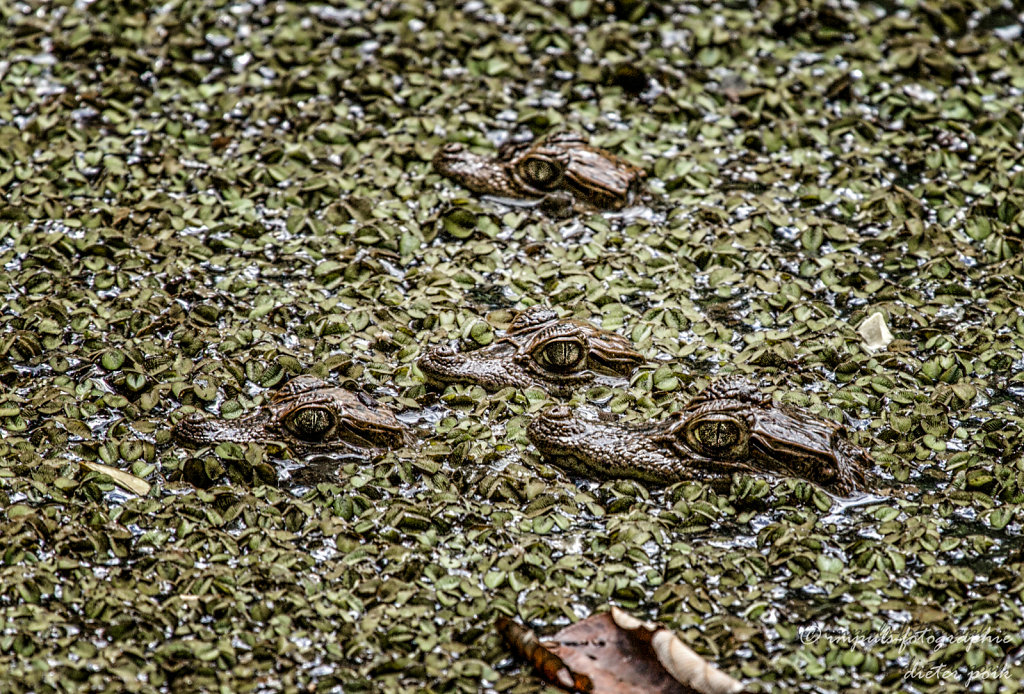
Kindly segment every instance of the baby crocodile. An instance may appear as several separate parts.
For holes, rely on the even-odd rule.
[[[548,409],[532,421],[527,429],[527,436],[543,455],[566,468],[588,475],[632,478],[655,483],[668,483],[736,472],[772,474],[805,478],[832,492],[845,495],[864,487],[866,467],[872,462],[867,453],[844,438],[844,427],[801,410],[776,405],[745,379],[732,377],[715,382],[666,420],[640,428],[579,418],[564,406]]]
[[[407,429],[390,410],[366,395],[333,386],[313,376],[299,376],[289,381],[266,404],[249,416],[233,420],[210,420],[196,413],[184,418],[174,427],[174,437],[187,445],[198,446],[225,441],[240,443],[276,441],[286,443],[294,452],[356,452],[368,449],[384,449],[401,446],[408,441]]]
[[[433,158],[433,166],[439,173],[456,181],[475,193],[500,197],[541,199],[543,207],[551,211],[565,210],[574,206],[581,208],[617,209],[626,205],[646,174],[643,170],[604,150],[592,146],[574,133],[557,133],[530,143],[507,143],[500,148],[496,157],[490,158],[471,153],[460,143],[445,144]]]
[[[455,383],[474,384],[493,392],[505,387],[539,387],[556,396],[568,396],[576,388],[594,381],[595,371],[613,375],[628,376],[644,359],[625,338],[585,322],[572,319],[560,319],[553,310],[541,307],[531,307],[517,315],[510,325],[505,336],[486,348],[461,354],[451,347],[437,347],[426,352],[418,361],[419,368],[430,383],[442,386]]]

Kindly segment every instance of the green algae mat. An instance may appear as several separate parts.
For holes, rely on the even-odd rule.
[[[537,692],[545,687],[511,660],[493,625],[507,615],[545,634],[613,605],[664,624],[752,691],[1018,691],[1024,650],[1024,437],[1024,51],[1020,5],[960,1],[673,4],[649,2],[352,2],[345,6],[281,2],[0,2],[0,690],[16,692],[422,692]],[[598,383],[572,400],[638,422],[663,419],[718,374],[745,374],[774,398],[844,423],[877,462],[871,494],[840,500],[801,480],[745,477],[667,487],[576,478],[540,459],[523,433],[532,416],[555,401],[536,390],[427,389],[414,361],[432,344],[487,345],[522,307],[540,303],[628,336],[649,361],[626,383]],[[649,171],[645,194],[625,212],[554,217],[480,198],[431,171],[430,158],[445,141],[460,141],[485,154],[507,139],[572,130]],[[188,451],[170,439],[172,423],[193,412],[233,419],[255,409],[291,376],[309,373],[375,396],[415,429],[417,443],[372,459],[295,460],[274,446],[232,445]],[[879,311],[896,337],[885,351],[868,352],[856,328]],[[130,492],[96,464],[112,467],[150,484]]]

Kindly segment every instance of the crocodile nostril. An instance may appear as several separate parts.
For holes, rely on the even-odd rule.
[[[565,406],[556,406],[548,409],[543,415],[546,419],[563,420],[571,418],[572,414],[570,409]]]
[[[452,142],[446,144],[442,146],[442,152],[446,154],[456,154],[461,153],[464,149],[463,145],[459,143]]]
[[[458,352],[457,352],[456,348],[450,345],[446,345],[433,348],[426,352],[423,358],[434,360],[450,361],[457,357]]]

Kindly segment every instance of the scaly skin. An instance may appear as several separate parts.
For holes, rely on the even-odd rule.
[[[527,436],[542,454],[562,466],[584,475],[612,478],[629,478],[664,484],[740,472],[802,477],[834,493],[845,495],[865,487],[865,469],[872,463],[868,454],[845,438],[845,430],[840,425],[818,418],[802,410],[775,405],[748,382],[739,378],[727,378],[713,384],[667,420],[639,428],[581,418],[565,407],[554,407],[540,414],[527,428]]]
[[[568,205],[580,209],[617,209],[626,205],[646,174],[643,170],[608,152],[589,145],[576,134],[561,132],[530,143],[514,143],[503,146],[494,158],[473,154],[459,143],[448,143],[432,158],[435,170],[478,194],[510,198],[542,199],[547,198],[567,198]],[[556,204],[549,204],[548,208],[557,209]]]
[[[510,325],[505,336],[486,348],[461,354],[451,347],[437,347],[426,352],[417,364],[430,383],[440,386],[456,383],[479,385],[490,392],[506,387],[539,387],[556,396],[569,396],[577,388],[593,381],[597,372],[627,377],[643,360],[643,356],[634,350],[625,338],[582,321],[558,318],[554,311],[540,307],[531,307],[517,316]]]
[[[212,420],[196,414],[183,418],[173,429],[177,440],[191,446],[199,446],[228,441],[244,444],[249,443],[283,442],[293,451],[304,453],[311,452],[336,453],[367,451],[398,447],[408,442],[409,436],[406,428],[389,409],[363,394],[336,387],[312,376],[298,376],[284,385],[269,402],[250,415],[236,420]]]

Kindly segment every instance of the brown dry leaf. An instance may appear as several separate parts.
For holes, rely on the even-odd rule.
[[[612,607],[611,612],[596,615],[565,628],[549,639],[540,642],[533,632],[505,618],[500,618],[498,628],[516,655],[532,664],[544,680],[571,691],[590,692],[594,694],[735,694],[743,691],[743,685],[717,668],[684,644],[669,630],[657,624],[642,622],[616,607]]]
[[[531,664],[545,681],[572,691],[585,692],[593,692],[593,684],[586,675],[578,675],[568,668],[563,661],[542,645],[534,632],[503,616],[498,618],[496,626],[515,656]]]

